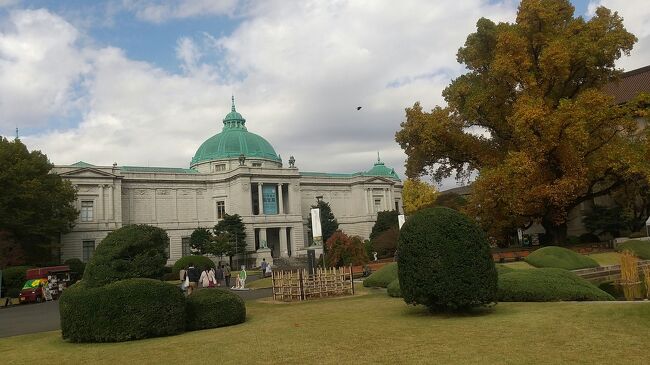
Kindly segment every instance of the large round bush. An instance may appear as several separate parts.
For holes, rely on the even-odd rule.
[[[179,272],[180,270],[188,267],[191,262],[196,268],[197,268],[201,271],[211,268],[217,269],[213,260],[205,256],[186,256],[179,259],[175,262],[172,269],[172,273],[178,278]]]
[[[177,286],[152,279],[134,278],[116,282],[100,287],[89,287],[82,281],[65,290],[61,296],[59,306],[63,339],[68,339],[73,342],[116,342],[183,333],[185,326],[185,297]]]
[[[511,302],[515,301],[520,302],[574,301],[605,301],[614,299],[611,295],[601,290],[589,282],[566,270],[554,268],[542,268],[538,269],[517,270],[499,275],[499,300]]]
[[[534,251],[525,258],[525,261],[533,266],[540,268],[558,268],[568,270],[573,270],[597,267],[600,265],[595,260],[590,257],[576,253],[576,252],[566,248],[555,246],[547,246]]]
[[[98,246],[93,256],[86,267],[83,278],[86,286],[96,287],[120,280],[131,278],[161,278],[164,273],[164,268],[166,261],[165,248],[169,238],[165,231],[156,227],[145,225],[127,225],[108,234]]]
[[[631,252],[636,256],[643,260],[650,260],[650,241],[633,240],[629,240],[616,245],[616,250],[620,252],[626,251],[626,250]]]
[[[187,330],[195,330],[220,327],[238,324],[245,322],[246,312],[245,303],[239,296],[228,291],[214,288],[201,290],[194,293],[187,298],[186,315],[186,326]]]
[[[397,263],[391,263],[382,267],[378,270],[374,272],[363,281],[363,287],[379,287],[386,288],[392,281],[397,280]]]
[[[398,274],[401,292],[406,303],[426,305],[430,310],[463,310],[496,302],[497,298],[497,272],[490,251],[489,243],[485,234],[472,220],[457,211],[447,208],[437,207],[422,210],[409,218],[403,226],[399,238],[399,255]]]

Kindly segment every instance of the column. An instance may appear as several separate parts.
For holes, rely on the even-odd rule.
[[[280,252],[280,256],[283,257],[288,257],[287,242],[287,234],[286,227],[281,227],[279,230],[279,236]]]
[[[98,208],[98,221],[103,221],[104,219],[104,185],[99,185],[99,189]]]
[[[113,189],[113,185],[108,185],[108,196],[109,194],[108,202],[109,208],[108,206],[109,212],[109,218],[113,221],[115,216],[114,211],[114,202]]]
[[[282,185],[280,182],[278,185],[277,183],[278,189],[278,213],[280,214],[284,214],[284,205],[283,198]]]
[[[389,199],[390,205],[389,210],[391,210],[395,209],[395,205],[394,198],[393,188],[391,186],[388,191],[389,193]]]
[[[259,215],[262,215],[263,213],[263,202],[262,183],[258,183],[258,199],[259,211]]]
[[[390,207],[388,199],[388,188],[384,188],[383,190],[384,202],[385,210],[390,210]]]
[[[373,189],[371,188],[369,188],[368,191],[368,195],[370,206],[369,204],[370,214],[375,213],[374,210],[374,199],[372,193]]]
[[[157,222],[156,203],[156,197],[157,191],[156,189],[152,189],[153,194],[152,201],[152,222]]]
[[[370,212],[368,202],[368,189],[366,188],[365,187],[363,192],[364,194],[365,206],[366,210],[366,214],[370,214]]]

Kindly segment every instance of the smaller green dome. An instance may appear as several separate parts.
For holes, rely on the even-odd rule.
[[[393,168],[388,167],[380,160],[378,155],[377,161],[371,169],[366,172],[366,175],[375,176],[387,177],[399,181],[401,181],[399,177]]]

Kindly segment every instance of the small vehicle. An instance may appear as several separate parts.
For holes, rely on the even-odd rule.
[[[41,302],[44,298],[43,289],[47,284],[47,279],[42,278],[38,279],[33,279],[27,280],[22,289],[19,296],[20,303],[28,303]]]

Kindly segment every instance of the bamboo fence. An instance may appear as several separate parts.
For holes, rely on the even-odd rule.
[[[313,275],[309,274],[306,269],[302,269],[294,271],[281,271],[272,273],[272,280],[273,296],[274,300],[283,301],[301,301],[310,299],[354,294],[354,285],[353,281],[352,266],[348,267],[317,269]]]

